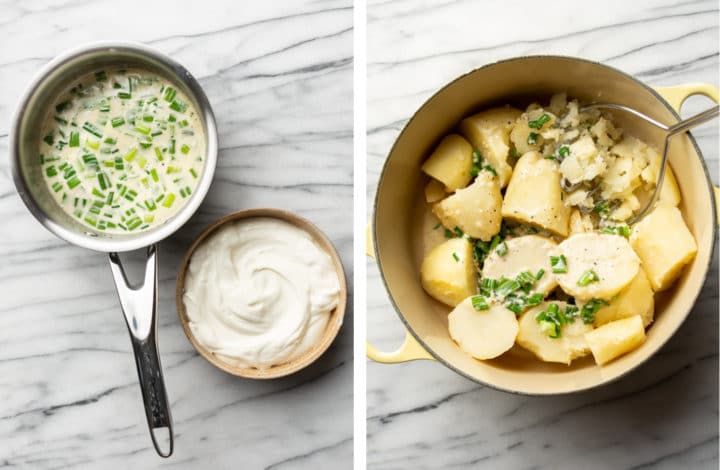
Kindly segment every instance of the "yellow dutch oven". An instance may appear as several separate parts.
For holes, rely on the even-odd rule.
[[[418,277],[422,254],[419,248],[420,228],[416,222],[419,204],[424,204],[422,193],[425,179],[420,170],[421,164],[441,137],[449,133],[463,117],[486,107],[508,103],[527,105],[533,100],[546,99],[553,93],[563,91],[582,102],[615,102],[629,106],[666,123],[677,122],[681,105],[687,97],[698,93],[718,101],[718,88],[708,84],[689,84],[670,87],[651,87],[627,74],[605,65],[577,58],[553,56],[532,56],[511,59],[484,66],[454,80],[429,99],[408,122],[394,144],[383,168],[376,195],[372,228],[368,233],[368,253],[376,258],[382,278],[393,305],[407,329],[405,341],[396,352],[381,352],[368,343],[367,354],[370,359],[384,363],[396,363],[419,359],[435,359],[456,372],[476,382],[509,392],[543,395],[581,391],[615,380],[637,367],[658,351],[680,326],[690,311],[700,292],[710,267],[715,240],[716,213],[713,190],[701,152],[691,134],[678,135],[670,140],[669,159],[682,193],[681,211],[698,244],[697,255],[670,291],[656,295],[655,321],[647,331],[647,341],[639,348],[602,367],[597,367],[590,356],[576,361],[570,366],[541,362],[517,346],[499,358],[488,361],[479,361],[464,353],[449,336],[447,325],[448,308],[431,299],[422,288]],[[663,138],[658,129],[618,113],[615,117],[626,131],[661,149]]]

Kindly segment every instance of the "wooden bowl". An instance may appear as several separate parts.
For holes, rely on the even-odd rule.
[[[178,315],[185,334],[196,350],[209,362],[219,369],[236,376],[254,379],[270,379],[282,377],[292,374],[308,366],[321,356],[335,339],[343,322],[347,300],[347,285],[343,267],[339,256],[334,246],[321,230],[304,218],[285,210],[265,208],[245,210],[230,214],[213,223],[198,236],[186,254],[178,272],[176,291],[176,302]],[[253,367],[241,367],[212,352],[198,342],[189,326],[189,321],[183,300],[185,278],[191,257],[197,248],[215,231],[226,224],[252,218],[273,218],[287,222],[307,232],[323,251],[330,256],[338,278],[340,287],[338,305],[331,313],[325,332],[315,346],[301,356],[289,362],[264,369],[257,369]]]

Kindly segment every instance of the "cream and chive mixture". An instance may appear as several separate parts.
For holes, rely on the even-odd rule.
[[[39,157],[46,184],[60,206],[82,223],[98,231],[114,233],[143,231],[163,223],[180,209],[196,188],[204,163],[206,147],[203,129],[196,111],[188,98],[164,79],[143,70],[106,69],[84,76],[54,102],[42,129]]]

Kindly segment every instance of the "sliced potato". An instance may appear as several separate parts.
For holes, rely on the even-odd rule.
[[[443,183],[449,192],[451,192],[463,187],[467,186],[471,179],[471,172],[473,164],[472,157],[473,148],[464,138],[456,134],[451,134],[443,138],[434,151],[424,163],[421,168],[428,175]]]
[[[555,275],[561,288],[570,295],[582,299],[598,298],[609,299],[630,284],[637,274],[640,266],[640,260],[626,239],[622,236],[597,233],[584,233],[571,236],[559,244],[559,253],[566,257],[567,273],[556,273]],[[585,285],[580,285],[579,281],[584,274],[593,272],[598,279]]]
[[[633,227],[630,239],[632,246],[639,256],[652,287],[657,292],[668,288],[677,278],[685,265],[692,261],[697,251],[696,242],[684,221],[678,208],[665,203],[659,203],[656,208]]]
[[[437,202],[443,199],[447,196],[447,193],[445,192],[444,185],[437,180],[431,179],[425,187],[425,196],[426,202],[431,203]]]
[[[542,292],[546,295],[556,287],[557,283],[550,266],[549,256],[555,252],[557,245],[553,240],[537,235],[526,235],[506,240],[507,252],[501,257],[496,250],[486,257],[483,267],[482,274],[483,278],[498,279],[502,277],[514,278],[522,272],[528,271],[535,275],[542,269],[545,273],[536,283],[533,289],[534,292]]]
[[[653,321],[654,311],[654,293],[647,277],[641,266],[636,276],[630,284],[618,294],[616,298],[608,299],[609,305],[600,307],[595,316],[595,326],[599,326],[613,321],[638,315],[642,318],[643,326],[646,327]],[[581,307],[582,303],[578,301],[578,305]]]
[[[509,106],[505,106],[481,112],[462,120],[460,124],[460,131],[481,154],[496,171],[502,188],[508,183],[513,170],[507,161],[509,152],[509,135],[512,127],[521,111]]]
[[[614,359],[635,349],[645,342],[646,337],[642,319],[640,315],[636,315],[631,317],[611,322],[604,325],[585,334],[585,338],[597,364],[601,365],[605,364]]]
[[[488,310],[476,311],[472,304],[472,298],[467,298],[457,305],[449,315],[448,320],[449,331],[450,335],[463,351],[478,359],[491,359],[499,356],[510,349],[514,344],[518,331],[518,322],[515,315],[503,306],[492,304]]]
[[[546,332],[542,331],[536,319],[537,315],[546,310],[551,302],[545,302],[530,309],[524,313],[519,322],[519,332],[517,338],[517,343],[524,348],[532,352],[540,359],[547,362],[555,362],[569,365],[573,359],[584,356],[589,353],[584,334],[592,330],[592,326],[585,324],[578,318],[563,327],[559,338],[550,338]],[[563,311],[567,304],[561,301],[554,301]]]
[[[454,307],[464,299],[476,293],[476,277],[472,254],[472,245],[465,237],[450,239],[432,249],[423,260],[421,267],[421,283],[426,292],[439,301]]]
[[[530,152],[523,155],[517,162],[510,182],[506,190],[502,208],[502,216],[523,223],[530,224],[563,236],[567,236],[569,231],[569,221],[571,209],[564,204],[560,184],[561,177],[557,162],[545,159],[538,152]]]
[[[484,241],[488,241],[499,232],[502,220],[501,213],[502,197],[497,179],[490,172],[482,171],[471,185],[456,192],[433,206],[433,211],[441,221],[444,226],[451,230],[458,226],[465,233],[474,238],[478,238]]]

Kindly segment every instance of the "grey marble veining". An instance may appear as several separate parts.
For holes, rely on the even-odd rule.
[[[265,382],[235,378],[215,369],[195,353],[179,326],[174,303],[175,274],[191,240],[210,222],[235,210],[256,207],[278,207],[296,211],[319,225],[335,243],[352,280],[352,14],[352,1],[237,2],[229,1],[192,2],[41,0],[20,2],[0,1],[0,212],[4,224],[0,236],[0,320],[0,468],[245,468],[249,469],[352,468],[352,308],[334,345],[315,365],[289,378]],[[176,452],[168,461],[156,456],[149,440],[129,341],[112,283],[106,256],[70,246],[47,233],[31,216],[16,195],[8,167],[8,132],[17,99],[34,73],[56,54],[82,43],[103,39],[137,40],[152,45],[185,65],[199,79],[213,106],[219,127],[221,148],[215,181],[200,211],[181,231],[160,245],[160,309],[159,344],[176,430]]]
[[[718,467],[718,259],[716,254],[702,294],[685,324],[655,358],[622,380],[587,393],[568,396],[536,398],[508,394],[478,385],[433,362],[421,361],[397,365],[368,364],[368,468],[375,470],[474,468],[493,469],[714,469]],[[718,7],[715,1],[609,1],[603,2],[462,1],[370,0],[368,7],[368,210],[370,215],[378,176],[391,145],[411,114],[444,83],[478,66],[508,57],[531,54],[566,54],[597,60],[624,70],[655,86],[704,81],[718,85]],[[374,261],[368,261],[368,338],[385,351],[398,347],[404,331],[388,300]],[[718,127],[716,121],[693,132],[706,158],[714,183],[718,184]],[[702,98],[691,98],[683,110],[684,115],[706,108],[711,102]]]

